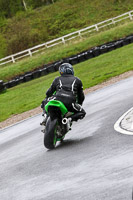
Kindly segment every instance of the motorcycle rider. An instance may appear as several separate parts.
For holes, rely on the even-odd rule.
[[[72,121],[77,121],[78,119],[82,119],[85,117],[86,113],[84,109],[81,106],[85,98],[83,91],[83,88],[82,83],[80,79],[74,76],[74,73],[72,65],[68,63],[64,63],[60,65],[59,70],[61,76],[60,76],[56,78],[55,79],[51,85],[51,87],[47,90],[46,95],[46,99],[43,100],[41,106],[42,110],[43,108],[44,121],[40,124],[46,126],[46,122],[48,117],[45,110],[45,106],[49,101],[53,99],[61,101],[65,105],[69,112],[73,112],[74,114],[69,119],[70,123]]]

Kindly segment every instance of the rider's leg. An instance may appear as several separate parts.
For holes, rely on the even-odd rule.
[[[71,116],[72,120],[73,121],[77,121],[79,119],[83,119],[85,117],[86,113],[85,111],[79,104],[75,103],[76,104],[73,103],[72,105],[74,114]]]
[[[44,125],[45,127],[47,120],[48,116],[45,110],[45,106],[48,102],[48,99],[44,99],[42,102],[41,107],[43,111],[42,117],[43,115],[44,119],[43,120],[40,124],[40,125]]]

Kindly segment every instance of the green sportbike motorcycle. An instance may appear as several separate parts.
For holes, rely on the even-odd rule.
[[[57,141],[58,141],[62,142],[65,137],[66,133],[70,130],[72,129],[70,127],[72,124],[70,116],[74,113],[68,111],[64,104],[60,101],[56,100],[51,100],[45,105],[45,109],[48,115],[48,117],[45,129],[44,140],[44,146],[48,149],[54,149],[56,146]]]

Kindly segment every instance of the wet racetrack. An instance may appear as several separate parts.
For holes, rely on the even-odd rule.
[[[133,175],[133,136],[124,135],[116,132],[113,127],[115,123],[121,115],[133,106],[133,77],[132,77],[112,85],[88,94],[86,96],[84,107],[87,113],[86,117],[83,120],[73,124],[72,130],[67,134],[63,144],[58,144],[55,150],[48,151],[43,145],[43,135],[39,124],[42,119],[40,114],[31,118],[9,128],[0,131],[0,199],[4,200],[74,200],[127,200],[132,199]]]

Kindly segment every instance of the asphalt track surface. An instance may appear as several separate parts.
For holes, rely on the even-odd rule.
[[[32,118],[6,129],[0,131],[0,200],[81,200],[128,200],[132,199],[133,176],[133,136],[124,135],[115,131],[113,126],[119,117],[133,106],[133,77],[129,78],[86,95],[86,99],[84,105],[87,115],[83,120],[73,124],[73,129],[67,135],[63,144],[58,144],[55,150],[48,151],[43,145],[43,135],[39,124],[41,120],[41,115]]]

